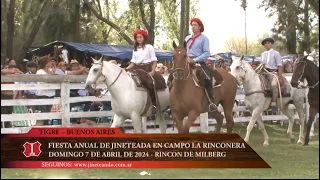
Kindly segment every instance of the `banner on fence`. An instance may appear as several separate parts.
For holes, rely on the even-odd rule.
[[[1,164],[2,168],[271,168],[238,134],[124,134],[119,128],[32,128],[27,134],[1,134]]]

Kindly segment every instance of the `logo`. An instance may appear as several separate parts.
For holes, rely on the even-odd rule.
[[[27,142],[23,145],[24,149],[23,153],[26,158],[34,156],[34,157],[38,157],[41,153],[42,152],[40,148],[41,144],[41,143],[37,141],[33,143]]]

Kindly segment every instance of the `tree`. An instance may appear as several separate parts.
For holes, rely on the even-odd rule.
[[[84,0],[84,2],[88,7],[93,14],[100,20],[108,24],[109,25],[115,30],[126,40],[128,44],[133,45],[133,42],[131,38],[126,34],[124,30],[114,23],[108,19],[104,18],[103,16],[99,14],[88,0]]]
[[[44,1],[41,9],[37,17],[32,24],[32,29],[31,29],[27,38],[24,42],[18,53],[15,57],[15,60],[19,62],[22,62],[22,60],[27,52],[29,48],[32,44],[39,30],[39,28],[41,25],[46,19],[50,13],[51,12],[50,9],[52,9],[53,1],[51,0],[48,0]],[[63,1],[61,0],[56,0],[55,3],[59,4]]]
[[[10,58],[13,58],[13,44],[14,36],[15,18],[14,20],[15,14],[15,8],[16,0],[11,0],[9,6],[9,10],[7,16],[7,35],[6,52],[6,56]]]

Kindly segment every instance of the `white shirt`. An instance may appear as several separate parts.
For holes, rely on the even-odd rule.
[[[155,51],[152,45],[148,44],[146,44],[144,48],[138,48],[137,51],[134,51],[133,49],[133,53],[131,61],[132,62],[136,64],[140,64],[151,63],[153,61],[157,61],[157,58],[155,54]]]
[[[37,90],[36,93],[37,96],[45,96],[50,97],[55,96],[55,90],[53,89],[51,90]],[[39,69],[36,74],[44,75],[47,74],[43,69]],[[38,84],[45,83],[43,82],[38,82]]]

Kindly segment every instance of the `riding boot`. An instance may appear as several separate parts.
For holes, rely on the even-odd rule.
[[[156,113],[156,109],[157,107],[155,94],[153,89],[151,90],[149,90],[149,92],[152,104],[152,114],[155,114]]]
[[[211,80],[206,79],[206,89],[209,99],[210,103],[209,101],[209,111],[212,112],[217,110],[217,106],[214,104],[213,89],[212,84],[212,80],[210,79]]]

